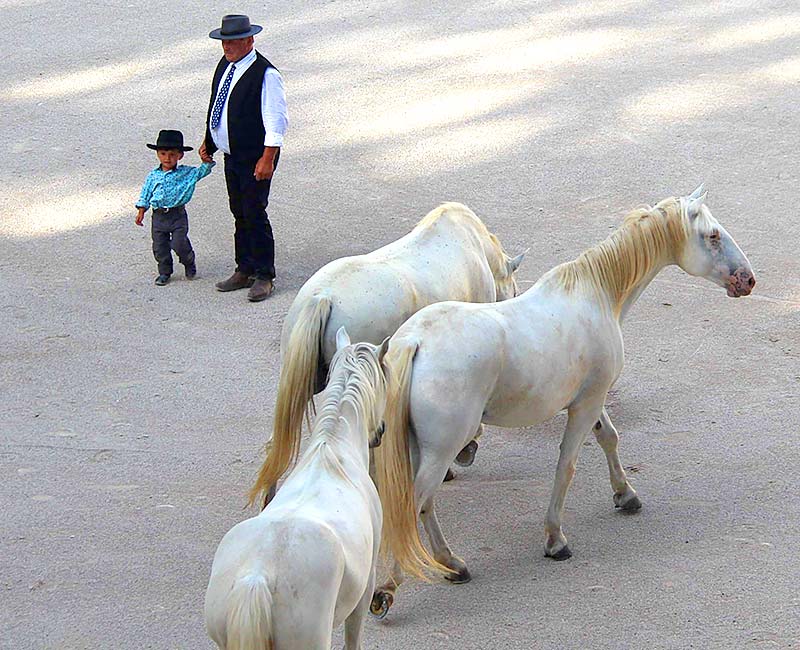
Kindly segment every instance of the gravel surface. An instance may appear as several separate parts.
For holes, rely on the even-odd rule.
[[[474,575],[470,585],[406,583],[387,620],[366,624],[365,649],[800,649],[800,503],[794,478],[800,461],[800,265],[798,261],[800,14],[797,2],[608,0],[451,2],[373,1],[194,3],[1,0],[4,145],[0,154],[0,474],[0,649],[211,649],[203,628],[202,603],[213,553],[225,530],[255,512],[242,509],[273,417],[281,322],[298,288],[321,265],[343,255],[365,252],[399,237],[442,200],[464,201],[483,218],[512,254],[531,248],[521,270],[523,286],[605,237],[629,209],[707,184],[711,209],[750,257],[758,282],[752,297],[732,301],[719,288],[669,268],[656,279],[625,322],[626,369],[609,398],[609,411],[621,435],[620,454],[645,507],[632,517],[614,511],[603,451],[588,441],[567,501],[564,528],[575,557],[560,564],[543,558],[543,525],[565,416],[531,429],[488,429],[474,465],[440,490],[437,509],[445,532]],[[270,212],[277,238],[278,291],[265,303],[249,304],[243,292],[220,294],[212,286],[232,271],[234,245],[221,165],[201,183],[188,209],[199,277],[156,288],[148,228],[135,228],[133,203],[156,156],[144,146],[163,128],[179,128],[195,148],[201,141],[211,77],[221,47],[206,36],[230,10],[244,12],[266,28],[255,40],[286,77],[291,126],[273,186]]]

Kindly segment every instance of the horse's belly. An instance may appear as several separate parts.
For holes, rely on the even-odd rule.
[[[547,421],[556,415],[564,406],[556,399],[549,399],[541,394],[524,399],[502,399],[494,401],[486,407],[482,420],[484,424],[509,428],[532,426]]]
[[[505,427],[518,427],[531,426],[547,421],[571,403],[585,378],[584,372],[572,372],[535,380],[517,375],[509,382],[498,384],[484,411],[483,423]]]

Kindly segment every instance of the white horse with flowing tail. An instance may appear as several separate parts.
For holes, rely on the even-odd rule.
[[[402,579],[402,569],[447,566],[449,579],[458,583],[471,579],[466,564],[452,553],[435,517],[434,496],[450,462],[483,423],[505,427],[528,427],[549,419],[566,407],[569,419],[561,443],[554,486],[545,522],[545,555],[561,561],[571,556],[561,525],[564,503],[583,441],[592,430],[607,458],[615,506],[627,510],[638,510],[642,503],[627,479],[617,452],[618,435],[604,407],[607,394],[623,368],[622,321],[634,302],[662,268],[675,263],[691,275],[705,278],[725,288],[729,297],[748,296],[756,281],[745,254],[709,211],[701,185],[690,197],[665,199],[653,208],[634,209],[612,235],[571,262],[553,268],[522,296],[500,303],[482,306],[448,301],[421,310],[393,334],[384,364],[394,381],[388,389],[384,443],[376,453],[378,487],[407,495],[406,501],[384,503],[384,529],[387,541],[404,540],[391,534],[394,527],[407,530],[420,514],[434,553],[431,558],[417,536],[393,551],[395,563],[391,580],[376,592],[371,611],[384,616]],[[397,473],[397,457],[402,459],[403,468]]]
[[[374,590],[376,561],[381,539],[382,511],[378,493],[369,475],[369,447],[380,444],[386,385],[381,363],[387,341],[379,348],[367,343],[351,344],[344,327],[337,334],[337,350],[308,448],[276,497],[259,515],[236,525],[222,539],[214,559],[205,601],[205,617],[208,634],[222,650],[329,650],[333,628],[345,622],[345,648],[355,650],[361,649],[362,624]]]
[[[328,366],[335,351],[335,334],[343,325],[354,340],[379,344],[420,308],[445,300],[485,303],[510,298],[517,294],[514,276],[524,254],[511,258],[507,256],[498,240],[469,208],[459,203],[446,203],[433,210],[406,236],[368,254],[338,259],[324,266],[303,285],[291,306],[283,325],[281,343],[281,368],[271,442],[267,444],[267,456],[249,496],[251,505],[262,494],[267,502],[277,482],[298,456],[303,418],[310,420],[313,412],[313,395],[323,389]]]

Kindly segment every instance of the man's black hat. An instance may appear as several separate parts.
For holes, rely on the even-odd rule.
[[[245,15],[225,15],[222,19],[222,27],[214,30],[209,33],[209,38],[220,40],[229,40],[245,38],[256,34],[262,31],[262,27],[254,24],[251,25],[249,17]]]
[[[161,130],[159,133],[156,144],[147,144],[146,146],[151,149],[178,149],[185,152],[193,150],[193,147],[184,146],[184,138],[182,132],[177,130]]]

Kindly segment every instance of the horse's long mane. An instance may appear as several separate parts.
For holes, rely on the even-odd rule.
[[[311,447],[335,438],[343,416],[342,411],[344,406],[350,404],[358,417],[357,425],[366,438],[368,432],[376,429],[379,423],[374,420],[380,415],[376,413],[376,403],[384,398],[386,387],[386,381],[379,363],[374,354],[367,346],[357,344],[338,351],[331,361],[329,381],[324,394],[324,401],[318,410],[311,434]]]
[[[506,261],[508,256],[497,237],[491,233],[481,219],[470,209],[466,205],[456,202],[446,202],[430,211],[427,215],[420,220],[415,229],[429,228],[444,217],[450,218],[455,223],[465,223],[473,227],[477,235],[488,245],[484,247],[493,276],[498,279],[504,279],[507,273]]]
[[[611,300],[614,312],[618,314],[629,295],[657,264],[663,264],[665,259],[675,259],[680,253],[688,235],[684,206],[680,199],[670,198],[662,201],[654,207],[646,206],[633,210],[625,217],[622,225],[604,241],[587,250],[574,260],[556,268],[556,278],[568,292],[580,287],[587,287],[606,293]]]

